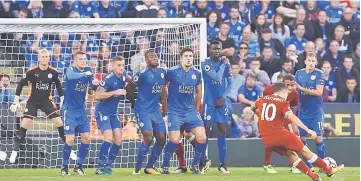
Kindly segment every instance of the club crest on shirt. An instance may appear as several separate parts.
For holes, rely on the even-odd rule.
[[[163,73],[160,74],[162,79],[163,77],[164,79],[164,74]]]
[[[69,126],[65,126],[65,130],[69,130],[71,128]]]
[[[206,118],[207,120],[211,120],[211,116],[209,114]]]
[[[144,123],[140,122],[139,125],[141,127],[145,126],[144,125]]]
[[[139,79],[138,76],[134,76],[133,80],[134,82],[138,82]]]
[[[205,65],[205,70],[208,71],[210,70],[210,66],[209,65]]]
[[[54,76],[50,73],[48,75],[49,80],[50,79]]]
[[[103,120],[105,121],[109,119],[108,118],[107,116],[103,116]]]
[[[329,81],[329,85],[333,85],[333,81]]]
[[[313,74],[311,77],[311,80],[315,80],[316,78],[315,74],[314,76]]]
[[[194,80],[196,79],[196,75],[194,73],[191,78]]]
[[[256,92],[252,92],[252,96],[255,96],[256,94]]]
[[[100,86],[104,86],[105,85],[105,81],[100,81]]]

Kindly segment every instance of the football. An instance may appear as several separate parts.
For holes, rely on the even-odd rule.
[[[334,159],[330,157],[327,157],[323,159],[325,161],[327,165],[334,168],[337,167],[337,163]]]

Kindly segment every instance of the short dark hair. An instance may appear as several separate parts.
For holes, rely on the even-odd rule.
[[[24,12],[22,13],[28,14],[28,9],[24,8],[22,10],[21,8],[19,12]]]
[[[316,13],[319,14],[321,12],[325,12],[327,16],[327,12],[325,10],[321,9]]]
[[[267,49],[271,49],[272,51],[272,47],[268,46],[264,46],[263,50]]]
[[[230,63],[232,65],[239,65],[239,61],[233,60],[231,60]]]
[[[156,53],[152,50],[147,50],[144,55],[145,57],[145,58],[149,56],[150,53]]]
[[[348,54],[346,55],[344,55],[343,60],[343,61],[347,58],[352,60],[353,61],[352,55]]]
[[[251,62],[257,61],[261,63],[262,62],[260,57],[256,57],[252,59]]]
[[[348,80],[355,80],[357,82],[355,77],[351,76],[350,76],[346,78],[346,82]]]
[[[283,82],[287,80],[291,81],[295,81],[295,77],[293,75],[285,74],[282,80]]]
[[[299,28],[297,27],[300,26],[305,26],[305,24],[303,23],[298,23],[297,25],[296,23],[295,29]]]
[[[6,74],[2,74],[4,75],[0,75],[0,79],[2,79],[3,77],[7,77],[10,81],[10,76]]]
[[[245,80],[249,79],[247,78],[253,78],[251,79],[257,80],[256,76],[252,74],[247,74]]]
[[[82,51],[78,51],[74,53],[74,57],[78,55],[86,55],[86,53]]]
[[[247,43],[243,42],[242,41],[239,45],[239,49],[241,46],[242,45],[246,45],[248,49],[249,47],[249,45]]]
[[[120,61],[124,61],[124,58],[121,56],[118,56],[114,57],[111,61],[111,62]]]
[[[222,43],[218,41],[214,40],[212,42],[211,40],[210,46],[215,45],[221,45],[222,47]]]
[[[322,62],[322,66],[320,67],[323,67],[325,63],[331,64],[330,65],[332,68],[332,65],[330,61],[329,60],[325,60]]]
[[[285,84],[281,82],[276,82],[278,83],[275,83],[273,88],[275,93],[288,89],[286,85],[287,84]]]
[[[287,63],[292,63],[294,62],[290,59],[288,58],[284,60],[282,64],[283,65]]]
[[[192,52],[193,55],[194,53],[193,49],[189,48],[190,47],[186,47],[182,49],[180,53],[180,56],[184,56],[182,55],[186,52]]]

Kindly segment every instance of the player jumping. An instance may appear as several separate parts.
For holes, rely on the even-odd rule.
[[[50,54],[47,49],[41,49],[38,53],[38,58],[39,64],[29,69],[24,76],[24,77],[19,83],[16,89],[16,95],[13,103],[10,107],[11,112],[15,112],[20,107],[19,100],[20,100],[20,96],[23,86],[29,85],[30,95],[26,104],[23,119],[20,126],[21,126],[15,137],[14,143],[14,147],[9,160],[12,163],[14,163],[17,157],[17,153],[20,148],[20,144],[24,142],[26,135],[27,130],[31,127],[32,120],[37,117],[37,113],[38,109],[44,112],[55,124],[59,132],[59,136],[65,143],[64,127],[56,106],[53,101],[51,95],[54,82],[61,100],[63,99],[63,90],[59,79],[57,70],[49,66]]]
[[[63,152],[63,165],[61,169],[61,175],[70,175],[68,166],[69,164],[69,158],[74,140],[75,136],[75,132],[80,133],[81,141],[78,156],[77,163],[74,169],[74,174],[85,175],[82,166],[86,157],[88,153],[90,140],[90,125],[86,113],[85,108],[86,96],[89,84],[92,84],[94,90],[99,85],[99,81],[93,78],[93,74],[90,67],[86,67],[86,60],[87,58],[85,52],[76,52],[74,55],[74,65],[69,68],[66,73],[65,86],[64,97],[64,101],[62,105],[62,116],[64,123],[65,132],[66,138],[66,143],[64,143]]]
[[[202,69],[204,80],[205,87],[203,104],[203,118],[206,130],[207,136],[208,137],[210,133],[211,127],[213,123],[217,123],[218,133],[218,138],[219,160],[220,164],[218,167],[219,172],[226,173],[230,173],[227,169],[225,162],[226,154],[227,150],[226,137],[226,129],[228,126],[228,122],[230,114],[225,100],[227,96],[231,90],[232,84],[232,79],[231,70],[228,58],[219,58],[222,48],[222,44],[217,41],[213,41],[210,45],[210,51],[211,57],[206,59],[202,64]]]
[[[272,148],[276,152],[282,155],[287,155],[292,163],[294,167],[296,167],[315,181],[320,181],[321,179],[317,174],[311,171],[309,167],[298,157],[297,153],[301,154],[309,162],[318,167],[324,172],[332,175],[344,168],[343,164],[335,168],[328,166],[322,159],[312,152],[301,141],[296,135],[285,129],[285,124],[284,122],[285,118],[304,130],[304,132],[312,138],[316,137],[316,132],[308,128],[295,116],[290,108],[290,103],[286,100],[288,95],[288,87],[283,83],[275,83],[273,89],[275,94],[264,96],[258,99],[252,107],[252,108],[257,114],[259,118],[259,129],[262,141],[265,146]]]
[[[323,73],[320,69],[315,68],[318,63],[317,60],[317,56],[314,52],[309,52],[306,57],[305,64],[306,64],[306,68],[297,71],[295,75],[297,89],[299,90],[300,96],[300,106],[298,116],[303,123],[310,129],[315,131],[317,133],[317,137],[314,139],[316,144],[317,151],[317,155],[323,159],[325,156],[325,145],[323,141],[323,129],[324,115],[322,93],[323,95],[324,82]],[[300,134],[302,142],[307,145],[306,139],[308,135],[303,129],[300,129]],[[306,162],[309,167],[312,168],[312,165]]]
[[[293,75],[284,75],[282,79],[282,82],[286,84],[288,88],[288,93],[287,101],[289,101],[291,107],[290,107],[294,114],[296,114],[296,110],[298,106],[299,97],[299,93],[296,89],[295,83],[295,79]],[[273,167],[271,164],[271,160],[272,148],[268,147],[265,147],[265,151],[264,168],[267,173],[277,173],[277,172]],[[286,129],[288,129],[292,132],[298,136],[299,134],[299,130],[297,126],[293,124],[292,124],[287,120],[283,120],[285,121]],[[273,84],[266,87],[263,92],[263,96],[270,95],[274,94],[274,84]],[[290,172],[295,173],[302,173],[297,169],[293,167],[292,166]]]
[[[196,142],[194,159],[191,166],[193,174],[200,174],[198,163],[203,156],[206,149],[206,136],[204,126],[201,117],[196,108],[198,108],[201,103],[202,89],[202,81],[201,72],[193,67],[193,50],[189,48],[184,48],[180,54],[181,57],[180,64],[169,69],[167,73],[167,82],[169,82],[168,95],[168,105],[163,103],[163,108],[165,112],[168,107],[168,122],[169,140],[165,148],[164,158],[162,166],[162,174],[170,174],[169,170],[170,160],[175,150],[181,139],[180,129],[183,124],[187,132],[191,131],[195,136]]]
[[[166,131],[165,123],[162,116],[158,102],[161,96],[162,91],[167,91],[164,90],[166,71],[163,69],[158,67],[158,58],[155,52],[151,51],[145,52],[145,62],[148,65],[133,77],[133,83],[138,86],[138,95],[137,100],[135,106],[135,113],[138,124],[143,136],[143,141],[140,146],[138,153],[137,160],[133,174],[140,174],[140,170],[144,159],[148,152],[153,140],[154,135],[156,139],[156,142],[153,147],[151,155],[149,159],[146,167],[143,172],[146,174],[161,174],[154,168],[154,164],[161,153],[165,143],[166,139],[165,135]],[[165,100],[165,95],[161,97]]]
[[[98,88],[95,93],[95,97],[98,101],[96,105],[95,111],[95,115],[97,122],[98,127],[104,136],[104,140],[99,152],[98,167],[95,174],[104,175],[111,175],[112,173],[111,167],[120,149],[120,146],[122,142],[122,132],[120,122],[118,116],[118,104],[120,100],[124,100],[124,95],[126,95],[126,91],[125,88],[127,83],[126,82],[131,78],[126,75],[124,68],[125,64],[123,57],[117,56],[110,62],[112,63],[113,71],[106,75],[104,79],[100,84]]]

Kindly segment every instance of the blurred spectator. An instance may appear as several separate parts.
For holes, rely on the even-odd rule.
[[[259,69],[266,71],[269,77],[270,77],[275,73],[281,69],[281,65],[280,60],[279,58],[275,58],[273,55],[273,50],[271,47],[267,46],[265,46],[262,52],[261,61],[261,68]]]
[[[41,1],[42,0],[31,0],[28,6],[28,10],[29,9],[27,17],[30,18],[42,18],[46,17],[44,15],[43,5]]]
[[[207,13],[211,10],[208,6],[208,2],[205,0],[198,0],[194,3],[196,4],[192,7],[192,10],[194,17],[206,17]]]
[[[317,19],[319,8],[318,10],[317,4],[317,0],[306,0],[306,4],[304,8],[305,8],[306,12],[306,18],[308,19],[315,20]]]
[[[61,53],[64,54],[71,54],[71,48],[70,50],[73,41],[71,39],[70,41],[70,36],[68,32],[60,32],[59,35],[59,41],[56,41],[53,43],[60,44],[61,48]]]
[[[116,14],[118,14],[122,17],[124,17],[124,15],[127,11],[128,7],[128,0],[116,1],[118,0],[112,0],[111,3],[113,7],[115,7],[118,13]]]
[[[259,3],[254,6],[253,15],[257,17],[257,15],[263,14],[265,15],[266,23],[267,23],[271,24],[273,20],[274,14],[275,16],[276,11],[274,7],[270,5],[270,0],[261,0]]]
[[[259,43],[261,51],[263,51],[264,47],[269,46],[267,47],[271,47],[273,54],[273,58],[278,60],[285,55],[285,50],[282,44],[278,39],[272,38],[272,31],[268,28],[266,28],[262,30],[261,40],[260,38]]]
[[[172,41],[167,47],[166,45],[167,50],[164,56],[163,62],[166,62],[166,64],[173,66],[177,65],[179,62],[179,51],[180,51],[179,47],[179,43],[175,41]]]
[[[294,44],[290,44],[287,48],[286,50],[286,54],[285,58],[284,58],[280,60],[285,60],[287,59],[292,60],[293,64],[293,66],[294,68],[297,63],[298,61],[297,57],[298,59],[297,53],[296,55],[297,51],[296,46]]]
[[[235,7],[231,7],[229,14],[230,14],[230,19],[225,21],[229,25],[230,29],[228,36],[233,39],[235,43],[234,48],[235,46],[235,50],[236,54],[238,52],[238,48],[241,38],[242,31],[245,26],[245,25],[239,18],[239,12],[237,8]]]
[[[43,37],[43,33],[38,33],[33,36],[29,37],[26,41],[26,48],[27,46],[26,53],[26,60],[27,64],[25,64],[29,67],[33,67],[31,66],[37,65],[38,61],[38,50],[44,48],[48,49],[52,47],[51,43],[48,39]]]
[[[220,25],[221,23],[221,19],[219,14],[217,13],[219,12],[211,11],[206,15],[207,23],[207,38],[208,44],[212,41],[218,38]]]
[[[137,44],[135,35],[135,31],[131,30],[130,30],[126,32],[125,33],[125,37],[121,38],[119,44],[118,51],[122,53],[122,57],[125,59],[126,65],[129,65],[130,63],[130,57],[131,57],[136,54]],[[160,31],[159,29],[158,34]],[[129,70],[128,68],[127,70]]]
[[[253,75],[250,74],[246,76],[245,80],[245,84],[243,86],[242,85],[238,91],[238,101],[243,104],[248,105],[253,105],[253,104],[258,98],[261,95],[262,91],[255,85],[256,83],[256,77]]]
[[[232,88],[228,96],[226,97],[229,98],[233,103],[236,102],[237,102],[238,98],[237,100],[238,91],[245,83],[245,78],[241,75],[239,74],[240,68],[239,62],[231,61],[231,67],[232,77],[233,81]]]
[[[10,11],[10,9],[11,1],[4,0],[0,0],[0,18],[7,18],[9,17],[8,14]]]
[[[272,75],[271,82],[274,83],[278,82],[278,77],[280,74],[285,75],[292,75],[293,73],[293,64],[292,60],[288,59],[287,59],[283,61],[282,65],[282,69],[280,71],[276,72]]]
[[[0,102],[3,103],[11,103],[13,102],[15,97],[14,93],[12,93],[10,85],[10,76],[8,75],[4,75],[0,76]]]
[[[259,135],[258,126],[256,122],[254,121],[253,116],[254,114],[250,107],[245,107],[243,110],[242,118],[239,118],[235,121],[238,128],[240,137],[238,138],[257,138],[261,135]]]
[[[220,14],[223,21],[226,20],[228,20],[230,15],[230,9],[228,5],[223,2],[226,0],[213,0],[213,2],[209,2],[209,3],[208,7],[209,6],[211,10],[216,11],[218,11]]]
[[[295,70],[299,70],[305,68],[305,62],[307,53],[312,52],[316,52],[315,42],[309,41],[306,44],[305,49],[304,47],[304,52],[298,55],[297,60],[297,62],[295,66]],[[318,64],[316,65],[317,67],[321,66],[322,59],[321,57],[317,55],[317,60]]]
[[[69,13],[69,18],[80,18],[80,14],[77,12],[73,11]]]
[[[339,52],[343,54],[352,54],[352,53],[354,50],[351,40],[344,36],[345,30],[345,28],[341,25],[337,25],[334,31],[334,40],[336,40],[339,44]]]
[[[238,4],[239,18],[243,23],[247,24],[247,25],[251,23],[253,19],[252,15],[252,11],[253,7],[249,6],[251,5],[247,3],[247,0],[238,0]]]
[[[276,9],[277,13],[278,13],[284,16],[284,24],[287,24],[295,18],[296,18],[296,9],[300,8],[299,7],[299,5],[298,1],[294,0],[281,0],[280,2],[280,6]]]
[[[185,14],[185,18],[193,18],[193,14],[190,12],[189,12]]]
[[[252,38],[253,40],[257,40],[261,38],[261,36],[263,29],[267,28],[268,27],[265,16],[264,14],[260,14],[256,16],[255,21],[250,24],[251,30],[253,34],[252,33]]]
[[[353,77],[348,77],[346,80],[346,87],[341,88],[338,92],[337,98],[336,102],[355,103],[359,103],[360,101],[360,91],[358,87],[357,88],[358,83],[357,83],[355,78]]]
[[[318,56],[322,57],[324,56],[326,52],[325,47],[326,45],[323,39],[319,38],[318,37],[315,41],[316,48],[316,52]]]
[[[286,39],[285,43],[285,47],[287,47],[291,44],[294,44],[296,47],[297,51],[297,55],[302,54],[300,53],[304,52],[305,44],[306,46],[307,41],[304,37],[305,33],[305,25],[303,24],[297,24],[296,27],[296,31],[295,35],[291,36],[290,38]]]
[[[324,74],[324,83],[326,90],[327,88],[328,96],[328,100],[333,102],[334,101],[336,100],[337,93],[336,84],[336,80],[332,71],[332,67],[329,61],[324,61],[321,70],[322,68],[322,70]]]
[[[18,11],[17,16],[17,18],[27,18],[29,10],[28,12],[28,9],[20,9],[22,10]]]
[[[97,58],[94,57],[92,58],[88,61],[88,65],[91,69],[91,70],[94,74],[98,72],[98,62]],[[97,78],[98,80],[102,80],[103,79]]]
[[[361,60],[360,55],[360,43],[358,43],[356,47],[356,49],[354,53],[352,55],[354,63],[354,64],[353,68],[354,66],[359,72],[360,70],[360,58]]]
[[[272,32],[272,38],[277,39],[284,45],[285,40],[290,37],[290,30],[288,26],[284,24],[283,20],[284,20],[282,15],[278,14],[277,13],[274,17],[273,22],[269,27]]]
[[[332,66],[333,69],[331,70],[336,71],[341,65],[342,60],[342,56],[341,53],[337,50],[339,50],[339,45],[337,41],[333,40],[332,40],[330,44],[330,45],[329,49],[328,49],[323,57],[324,62],[326,60],[330,62]]]
[[[12,3],[10,5],[10,10],[12,14],[13,17],[18,18],[19,16],[19,14],[18,14],[20,10],[24,9],[28,9],[29,1],[30,0],[25,0],[27,1],[12,1]]]
[[[69,9],[65,8],[63,5],[63,0],[53,0],[53,2],[51,2],[51,7],[46,9],[45,10],[44,12],[45,18],[67,18],[70,12],[69,13]]]
[[[304,8],[302,7],[301,7],[296,10],[296,18],[289,22],[288,25],[290,28],[292,34],[297,34],[297,25],[299,24],[303,24],[305,28],[304,38],[310,41],[311,41],[315,40],[315,36],[312,24],[312,21],[306,19],[306,12]]]
[[[346,37],[351,40],[351,39],[355,39],[356,40],[352,42],[360,41],[360,21],[355,20],[353,17],[353,13],[351,8],[346,7],[344,10],[343,16],[340,21],[339,24],[342,25],[345,29],[345,37]]]
[[[234,55],[235,50],[234,45],[234,41],[233,39],[228,37],[229,29],[229,25],[226,23],[222,23],[220,26],[220,30],[219,37],[214,40],[221,42],[222,46],[222,51],[221,49],[220,55],[230,57]]]
[[[237,55],[232,56],[231,61],[238,62],[241,67],[242,63],[245,63],[246,67],[250,67],[247,65],[251,62],[251,58],[248,55],[248,44],[247,44],[243,42],[241,44],[240,42],[238,53]]]
[[[78,1],[75,1],[72,5],[71,11],[73,11],[78,12],[81,18],[100,18],[98,11],[98,10],[95,4],[89,0],[82,0]]]
[[[312,25],[315,32],[315,38],[321,38],[326,42],[330,40],[332,38],[334,29],[332,25],[329,24],[327,20],[327,16],[326,11],[322,10],[321,9],[318,13],[318,17],[317,20],[314,20]]]
[[[67,56],[61,52],[61,48],[62,48],[60,44],[54,43],[52,48],[50,61],[50,65],[58,70],[59,74],[62,75],[65,73],[65,69],[69,67],[70,65],[70,56]]]
[[[256,80],[256,86],[258,86],[258,88],[262,90],[271,83],[270,79],[268,75],[264,70],[260,70],[261,64],[261,60],[259,57],[253,59],[250,64],[250,69],[248,69],[243,72],[243,76],[246,77],[247,75],[251,75],[255,76]]]
[[[161,8],[158,10],[157,17],[158,18],[167,18],[167,10],[163,8]]]
[[[118,11],[116,7],[114,7],[113,3],[110,2],[110,0],[99,0],[101,1],[97,2],[96,3],[98,9],[99,17],[102,18],[120,18],[121,16]]]
[[[353,0],[355,1],[350,1],[350,6],[352,10],[353,14],[353,19],[358,22],[360,22],[360,9],[359,11],[360,7],[360,1],[358,0]]]
[[[181,1],[182,0],[174,0],[172,1],[167,3],[166,9],[165,9],[167,14],[165,15],[169,18],[183,18],[187,11],[185,6],[184,8]],[[159,11],[158,14],[159,16]]]
[[[109,73],[107,71],[107,66],[111,61],[111,54],[110,47],[106,46],[102,46],[99,50],[99,52],[98,57],[97,55],[99,61],[100,67],[101,72],[105,73]]]
[[[346,55],[343,60],[343,66],[336,71],[336,78],[337,88],[340,89],[345,88],[346,85],[345,84],[347,78],[350,77],[354,77],[357,83],[357,86],[361,85],[360,84],[360,73],[357,69],[353,67],[354,63],[353,62],[352,56]]]
[[[325,8],[326,13],[329,18],[328,22],[335,27],[339,22],[341,19],[343,13],[343,9],[340,6],[340,0],[330,0],[330,4],[329,6]]]
[[[145,52],[149,50],[149,40],[145,38],[141,38],[139,39],[138,40],[137,45],[139,49],[139,52],[131,57],[130,64],[130,69],[135,72],[137,72],[143,68],[144,65],[145,67],[145,60],[144,58]]]
[[[260,51],[259,44],[257,40],[251,40],[252,33],[250,27],[251,26],[246,26],[243,30],[241,42],[248,44],[248,54],[250,58],[257,57],[261,56],[260,55]]]

